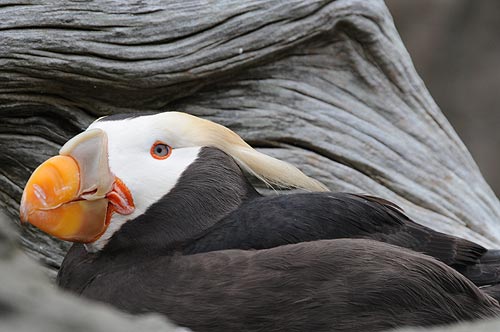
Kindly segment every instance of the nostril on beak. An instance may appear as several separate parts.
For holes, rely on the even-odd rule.
[[[80,196],[80,198],[87,200],[95,200],[100,199],[104,197],[103,195],[96,195],[98,191],[97,187],[96,189],[89,190],[85,192],[83,192]]]

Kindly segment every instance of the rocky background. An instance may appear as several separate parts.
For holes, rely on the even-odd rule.
[[[496,0],[385,0],[390,10],[402,39],[413,60],[415,66],[430,92],[473,156],[486,179],[498,196],[500,195],[500,79],[500,2]]]
[[[159,315],[131,316],[118,311],[107,305],[84,300],[58,290],[47,277],[46,270],[25,255],[20,249],[15,231],[5,214],[0,211],[0,331],[11,332],[64,332],[71,331],[108,332],[114,331],[119,332],[155,331],[174,332],[185,332],[189,330],[176,327]]]
[[[219,0],[215,4],[196,0],[186,6],[184,1],[91,1],[27,0],[22,3],[6,0],[0,6],[0,206],[8,216],[0,221],[0,330],[55,331],[80,330],[90,331],[169,330],[174,328],[159,316],[131,317],[101,305],[75,298],[54,288],[47,277],[47,271],[56,271],[67,245],[29,229],[10,231],[9,225],[18,225],[18,205],[24,183],[37,164],[56,152],[62,144],[100,115],[139,110],[155,111],[173,109],[189,112],[221,123],[233,129],[262,151],[299,165],[305,172],[321,180],[336,191],[368,192],[398,202],[415,220],[440,230],[470,238],[491,247],[500,245],[500,203],[484,180],[469,153],[432,98],[416,72],[383,1],[343,0],[287,1],[287,6],[276,0],[233,1]],[[50,268],[42,269],[19,250],[18,241],[35,260]],[[499,331],[497,323],[482,323],[487,331]]]

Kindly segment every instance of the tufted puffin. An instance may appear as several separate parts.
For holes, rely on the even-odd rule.
[[[132,313],[161,312],[179,324],[201,331],[226,329],[248,331],[267,330],[274,331],[305,330],[330,331],[377,330],[406,325],[431,325],[500,315],[498,302],[484,293],[453,267],[479,285],[495,283],[498,278],[496,251],[488,251],[475,243],[434,231],[411,221],[396,205],[376,197],[342,193],[330,193],[326,187],[291,165],[256,151],[228,128],[184,113],[166,112],[152,115],[112,116],[98,119],[84,132],[74,137],[61,148],[59,155],[48,160],[34,171],[24,190],[20,210],[21,219],[60,239],[76,242],[65,257],[58,276],[60,286],[83,296],[110,303]],[[272,186],[298,188],[312,192],[270,197],[260,196],[245,177],[243,170]]]

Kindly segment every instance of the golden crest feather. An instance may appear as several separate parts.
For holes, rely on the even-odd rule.
[[[329,191],[329,189],[322,183],[306,175],[296,167],[288,163],[259,152],[246,143],[240,136],[228,128],[214,122],[181,112],[166,112],[156,115],[161,117],[161,119],[175,128],[169,129],[176,137],[176,145],[180,147],[197,146],[209,146],[217,148],[223,151],[235,159],[238,165],[271,187],[276,186],[282,188],[297,188],[312,191]]]

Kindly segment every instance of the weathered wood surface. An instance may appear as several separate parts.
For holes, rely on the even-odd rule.
[[[212,1],[118,1],[0,0],[0,207],[7,212],[13,224],[17,224],[19,202],[24,184],[32,171],[41,161],[56,153],[61,145],[99,116],[118,112],[180,110],[202,116],[229,126],[254,145],[271,154],[295,163],[307,173],[327,183],[332,190],[370,193],[382,196],[399,204],[417,221],[443,231],[467,237],[492,247],[500,247],[500,204],[484,180],[468,152],[435,104],[416,73],[382,1],[348,0],[300,1],[296,0]],[[87,308],[87,303],[67,298],[48,286],[46,281],[24,284],[14,282],[22,275],[40,279],[33,266],[16,270],[18,254],[4,237],[0,236],[0,256],[6,261],[0,270],[0,300],[1,328],[13,330],[6,322],[17,324],[27,317],[25,328],[36,330],[44,321],[54,331],[85,325],[80,318],[69,316],[72,323],[55,319],[44,307],[49,301],[56,308]],[[49,238],[32,229],[24,229],[20,238],[24,246],[41,262],[57,269],[67,244]],[[100,307],[83,315],[96,322],[97,311],[105,311],[97,319],[117,319],[106,330],[157,329],[165,323],[154,319],[150,325],[129,325],[130,319],[117,316]],[[35,292],[39,302],[29,302],[30,292]],[[103,326],[86,326],[86,330],[101,331]],[[18,315],[7,322],[5,313]]]
[[[188,330],[175,326],[159,315],[152,315],[134,316],[126,315],[109,306],[81,299],[57,289],[49,282],[41,267],[30,259],[17,247],[11,223],[7,223],[5,214],[0,210],[0,331],[5,332],[39,332],[43,331],[58,332],[76,331],[99,332],[126,332],[149,331],[176,332],[188,332]]]
[[[269,153],[297,164],[307,173],[327,183],[332,190],[362,192],[382,196],[399,204],[417,221],[443,231],[470,238],[491,247],[500,247],[500,204],[484,180],[467,150],[433,101],[417,74],[382,1],[345,0],[289,1],[266,0],[244,1],[15,1],[3,0],[0,6],[0,202],[15,222],[22,188],[30,173],[41,161],[56,153],[60,145],[84,128],[99,115],[140,110],[148,111],[181,110],[215,120],[235,130],[251,143]],[[23,244],[43,262],[57,268],[66,246],[29,229],[23,232]]]

